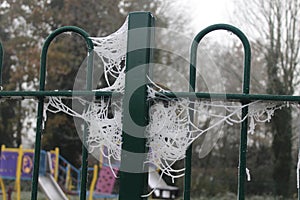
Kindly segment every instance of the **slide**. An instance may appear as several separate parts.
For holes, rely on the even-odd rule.
[[[154,189],[153,195],[157,198],[166,199],[175,199],[178,195],[178,188],[174,186],[169,186],[160,176],[157,171],[156,171],[152,169],[149,172],[148,181],[149,187],[152,189]]]
[[[40,175],[39,178],[39,184],[44,192],[48,198],[50,200],[68,200],[68,199],[60,187],[56,182],[51,174],[48,173],[44,176]]]
[[[39,184],[49,200],[68,200],[68,199],[62,190],[53,177],[50,172],[50,169],[52,169],[51,154],[52,153],[48,152],[47,151],[46,172],[44,175],[42,174],[39,175]]]

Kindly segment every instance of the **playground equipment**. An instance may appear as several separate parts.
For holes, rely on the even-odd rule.
[[[60,187],[57,183],[57,180],[54,179],[52,171],[53,171],[52,157],[50,152],[47,152],[46,155],[46,165],[45,169],[46,169],[45,173],[39,176],[39,184],[46,195],[50,200],[55,200],[53,199],[62,200],[68,200],[68,199]],[[58,166],[58,164],[54,164],[57,166]],[[57,154],[56,157],[58,157]]]
[[[75,167],[59,154],[59,148],[54,148],[56,149],[49,152],[42,150],[40,162],[39,184],[49,200],[66,200],[68,195],[78,195],[80,187],[80,169],[75,168]],[[10,194],[7,194],[5,185],[2,179],[15,180],[16,199],[21,199],[21,190],[20,186],[22,180],[31,180],[33,168],[33,149],[23,149],[21,145],[19,148],[7,148],[3,144],[1,148],[0,167],[0,183],[3,199],[6,200],[7,195],[10,200]],[[113,193],[115,178],[108,166],[100,166],[96,165],[92,168],[87,168],[93,175],[88,194],[90,199],[97,198],[115,198],[119,195]],[[116,174],[119,168],[115,168]]]
[[[19,148],[7,148],[3,144],[1,148],[0,171],[0,177],[3,179],[15,180],[15,184],[16,196],[18,200],[21,199],[21,180],[31,180],[32,178],[33,165],[34,161],[33,159],[34,155],[33,149],[23,149],[21,145]],[[59,151],[57,147],[55,150],[49,152],[43,151],[41,153],[40,166],[41,166],[40,170],[39,183],[41,187],[45,192],[49,199],[66,199],[60,188],[56,182],[58,175],[58,167]],[[52,198],[52,195],[59,195],[59,198]],[[5,191],[4,183],[3,185],[2,191]],[[6,196],[5,192],[3,196]]]
[[[250,71],[251,51],[249,42],[245,35],[238,29],[230,25],[224,24],[212,25],[200,32],[194,39],[191,47],[190,68],[190,92],[172,93],[162,90],[147,95],[150,83],[148,79],[150,63],[152,62],[154,28],[154,18],[149,12],[129,13],[127,29],[127,50],[126,55],[119,56],[123,62],[126,56],[126,71],[135,73],[126,73],[124,91],[102,90],[93,90],[93,55],[94,44],[85,31],[76,27],[65,27],[58,29],[48,36],[44,44],[41,57],[40,84],[40,91],[0,91],[0,97],[38,97],[38,104],[36,137],[32,179],[32,191],[31,200],[37,200],[37,194],[41,155],[41,138],[45,98],[56,99],[53,97],[85,97],[89,96],[110,98],[113,94],[123,96],[123,105],[127,105],[123,110],[123,121],[120,121],[122,133],[113,138],[118,140],[102,145],[112,144],[114,154],[108,154],[120,159],[121,163],[119,174],[120,178],[119,200],[128,200],[146,199],[148,181],[148,168],[144,166],[148,147],[152,147],[151,154],[159,156],[165,152],[168,157],[177,153],[173,152],[173,141],[186,142],[181,145],[179,157],[170,159],[174,161],[185,158],[185,173],[184,200],[190,200],[192,142],[199,137],[192,137],[192,125],[194,111],[198,112],[195,104],[201,107],[199,100],[208,99],[240,102],[241,105],[228,109],[229,115],[219,120],[241,123],[241,132],[238,174],[238,199],[245,199],[246,176],[247,172],[246,167],[248,117],[252,122],[257,119],[256,114],[262,111],[267,114],[269,119],[267,105],[273,111],[286,105],[285,102],[300,102],[300,96],[268,95],[259,95],[249,94],[250,84]],[[205,35],[218,29],[230,31],[240,39],[244,47],[244,69],[243,90],[242,94],[203,93],[195,92],[196,74],[196,58],[198,45]],[[88,53],[85,90],[67,91],[45,91],[46,61],[48,48],[52,40],[58,35],[65,32],[76,32],[84,38],[88,47]],[[152,99],[167,97],[167,102],[176,99],[188,113],[188,126],[184,126],[184,138],[181,134],[181,140],[172,140],[171,135],[160,134],[166,137],[158,138],[155,132],[147,142],[147,123],[153,123],[153,118],[149,121],[149,111],[148,98]],[[85,119],[83,135],[83,144],[80,192],[80,200],[86,200],[88,166],[87,160],[89,147],[95,148],[99,146],[88,143],[89,135],[89,126],[95,128],[94,121]],[[152,155],[151,161],[158,167],[166,163]],[[166,150],[162,152],[160,148],[150,141],[158,141],[167,146]],[[172,164],[162,168],[166,174],[172,176]],[[85,101],[84,106],[100,105]],[[104,45],[103,41],[95,39],[95,44],[99,43]],[[262,110],[256,109],[263,101]],[[111,56],[119,51],[112,49]],[[231,116],[237,116],[239,120],[234,120]],[[274,103],[264,103],[270,100]],[[64,107],[58,107],[62,112]],[[251,107],[256,108],[249,112]],[[97,137],[104,138],[103,134]],[[135,169],[131,168],[133,162]]]
[[[99,198],[115,198],[119,195],[113,191],[116,180],[116,178],[111,172],[110,168],[106,165],[99,164],[88,168],[89,174],[91,174],[89,185],[89,190],[87,193],[88,199]],[[62,188],[65,194],[74,196],[78,196],[80,193],[80,185],[81,170],[76,168],[69,162],[64,158],[60,155],[59,168],[59,174],[58,181]],[[114,168],[116,175],[118,170],[118,166]]]
[[[1,193],[0,193],[3,197],[3,200],[6,200],[8,196],[9,199],[10,198],[6,191],[5,185],[1,177],[0,179]]]

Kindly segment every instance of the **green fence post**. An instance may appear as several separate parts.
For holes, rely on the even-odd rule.
[[[3,62],[4,53],[2,44],[0,41],[0,89],[2,89],[2,76]]]
[[[149,109],[147,101],[147,76],[149,73],[149,64],[151,61],[151,47],[152,43],[153,29],[148,27],[154,27],[154,19],[150,12],[143,12],[129,13],[128,30],[128,36],[126,62],[126,67],[125,92],[123,102],[123,126],[122,135],[123,141],[122,148],[120,174],[120,183],[119,200],[129,200],[148,199],[141,196],[147,193],[148,179],[148,170],[144,163],[146,156],[147,150],[145,146],[146,141],[145,136],[145,130],[148,123],[148,111]]]
[[[78,34],[82,36],[85,40],[87,44],[89,54],[93,49],[93,44],[89,37],[88,33],[81,29],[77,27],[71,26],[67,26],[58,29],[51,33],[46,39],[42,49],[40,63],[40,74],[39,91],[45,91],[46,66],[47,54],[50,44],[56,36],[62,33],[67,32],[73,32]],[[43,123],[44,101],[44,96],[39,96],[37,116],[36,138],[34,150],[34,166],[33,170],[32,183],[31,200],[37,200],[38,183],[39,169],[40,158],[41,142],[41,137],[43,129]],[[86,180],[87,168],[87,163],[83,163],[82,172],[82,176],[86,177],[82,180]],[[87,160],[87,152],[83,156],[82,160]],[[83,152],[87,150],[85,148],[83,145]],[[84,200],[87,192],[84,192]],[[82,184],[86,184],[85,182]],[[85,189],[82,190],[86,191]],[[85,185],[82,186],[85,187]]]
[[[81,171],[80,190],[80,200],[86,200],[87,183],[88,167],[88,153],[86,141],[87,141],[88,131],[88,127],[87,123],[84,123],[83,138],[82,136],[83,141],[82,150],[82,162]],[[93,51],[93,44],[89,38],[88,41],[89,43],[90,41],[91,45],[88,49],[87,71],[86,80],[86,90],[90,91],[94,88],[92,88],[93,84],[93,58],[94,60]],[[88,105],[86,104],[85,106],[85,110],[87,110],[88,109]]]
[[[190,91],[195,91],[196,75],[196,65],[197,51],[198,45],[205,35],[213,31],[218,30],[226,30],[231,32],[235,34],[241,41],[243,45],[244,49],[244,68],[243,91],[243,95],[248,95],[250,86],[250,77],[251,55],[251,51],[250,44],[246,36],[237,28],[233,26],[226,24],[218,24],[207,27],[196,35],[194,39],[191,47],[190,64]],[[239,165],[238,190],[238,199],[243,200],[245,197],[245,189],[246,167],[246,163],[247,141],[247,136],[248,120],[246,119],[242,122],[241,129],[240,142]],[[186,163],[185,188],[184,199],[189,200],[190,198],[191,169],[192,146],[190,146],[186,154]],[[248,107],[242,108],[242,119],[247,115],[248,111]],[[226,94],[221,94],[221,98],[226,98]],[[243,106],[246,101],[242,101]]]
[[[299,179],[299,175],[297,174],[300,174],[299,165],[300,148],[300,137],[299,137],[300,135],[298,135],[298,146],[299,144],[298,151],[298,159],[297,168],[296,175],[297,189],[298,200],[300,200],[300,189],[298,183],[299,185],[300,180]]]
[[[240,200],[244,200],[245,198],[245,193],[246,171],[246,163],[247,157],[246,159],[247,151],[247,145],[248,123],[248,118],[247,118],[242,122],[241,127],[240,142],[239,163],[239,167],[238,188],[238,199]],[[249,94],[250,90],[250,85],[251,63],[251,49],[250,44],[247,38],[241,31],[236,28],[234,28],[238,30],[237,31],[236,35],[238,36],[243,44],[244,48],[244,67],[243,88],[243,94]],[[248,106],[242,109],[242,119],[246,117],[248,114]],[[248,102],[242,101],[242,105],[244,105]]]

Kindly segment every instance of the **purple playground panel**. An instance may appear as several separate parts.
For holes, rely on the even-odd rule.
[[[0,175],[2,178],[9,179],[15,179],[16,175],[17,167],[18,156],[18,152],[3,152],[1,153],[0,162]]]
[[[19,152],[15,151],[3,151],[1,152],[0,163],[0,176],[5,179],[15,179],[16,177],[18,158]],[[22,158],[21,173],[21,179],[24,180],[31,180],[32,176],[34,159],[34,153],[32,152],[24,151],[23,154]],[[41,154],[40,165],[40,174],[44,175],[46,172],[46,152],[42,150]],[[52,167],[51,172],[53,175],[54,171],[55,163],[56,159],[56,155],[54,153],[52,154],[51,155]]]
[[[21,179],[31,179],[33,170],[33,166],[34,160],[33,162],[34,154],[31,152],[24,152],[22,158],[21,176]]]

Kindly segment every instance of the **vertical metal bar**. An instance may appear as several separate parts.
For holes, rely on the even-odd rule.
[[[297,184],[298,198],[298,200],[300,200],[300,189],[299,185],[300,181],[299,177],[300,179],[299,175],[300,173],[299,166],[300,168],[299,163],[300,165],[299,161],[300,162],[299,158],[300,160],[300,135],[298,135],[298,145],[299,145],[298,149],[298,153],[297,166],[296,176],[297,180],[296,179]]]
[[[3,64],[4,52],[3,47],[1,41],[0,44],[0,91],[2,87],[2,70],[3,72],[2,68],[3,70]]]
[[[239,169],[238,190],[238,199],[240,200],[244,200],[245,198],[245,192],[246,172],[247,150],[247,144],[248,122],[248,118],[247,118],[242,122],[241,127],[240,143],[239,158]],[[251,49],[250,44],[247,38],[243,33],[239,31],[239,37],[241,40],[243,44],[244,48],[244,67],[243,88],[243,94],[249,94],[250,88],[251,63]],[[248,107],[244,107],[242,110],[242,119],[245,118],[248,114]],[[242,105],[245,105],[246,102],[242,102]]]
[[[83,136],[82,155],[81,178],[80,197],[81,200],[85,200],[86,198],[87,179],[88,169],[88,152],[86,146],[88,145],[86,144],[88,133],[88,127],[86,123],[85,122],[84,126]],[[92,90],[93,76],[93,54],[92,49],[89,48],[88,51],[88,58],[87,62],[88,69],[87,67],[86,86],[86,90]],[[86,105],[85,108],[86,111],[88,109],[88,105]]]
[[[190,91],[193,91],[195,89],[196,73],[196,65],[197,51],[198,45],[205,35],[213,31],[223,29],[221,30],[226,30],[231,32],[237,36],[241,41],[243,45],[244,49],[244,69],[243,90],[243,94],[249,94],[250,84],[250,78],[251,56],[251,51],[250,44],[246,36],[240,30],[233,26],[226,24],[218,24],[207,27],[203,30],[197,34],[193,41],[191,48],[190,63]],[[238,199],[243,200],[245,197],[245,189],[246,167],[246,163],[247,141],[247,133],[248,121],[247,119],[242,122],[241,129],[240,143],[239,162],[238,192]],[[186,162],[185,189],[186,191],[184,197],[185,200],[189,200],[190,198],[191,166],[191,162],[192,152],[191,147],[187,151],[186,160],[185,164]],[[242,108],[242,118],[248,115],[248,107]],[[225,100],[225,94],[224,95]]]
[[[191,184],[192,164],[192,148],[193,150],[192,144],[191,144],[186,151],[185,164],[185,169],[184,188],[184,200],[190,200],[190,196],[191,190],[190,192]],[[193,42],[192,44],[190,58],[190,69],[189,84],[190,84],[189,88],[189,92],[195,92],[196,82],[196,60],[198,43]],[[194,119],[194,114],[193,109],[191,109],[190,113],[189,111],[190,119],[192,122]],[[192,104],[188,105],[192,108],[194,107],[194,105]],[[188,128],[191,129],[191,127]]]
[[[93,44],[89,37],[88,33],[87,33],[83,30],[77,27],[71,26],[67,26],[58,29],[51,33],[46,39],[42,49],[40,63],[40,74],[39,91],[44,91],[45,89],[46,66],[47,54],[50,44],[56,36],[62,33],[67,32],[74,32],[80,35],[84,38],[86,42],[88,47],[88,51],[91,52],[93,49]],[[35,142],[34,153],[34,165],[33,172],[32,181],[31,200],[37,200],[38,183],[39,169],[40,158],[41,142],[41,137],[43,129],[43,119],[44,97],[39,97],[37,116],[36,138]]]
[[[143,12],[129,13],[128,30],[128,36],[126,62],[126,69],[125,90],[123,102],[123,117],[122,138],[123,138],[121,159],[120,176],[120,183],[119,200],[131,200],[148,199],[141,196],[147,193],[148,179],[148,169],[144,164],[146,156],[147,150],[145,146],[146,142],[145,135],[146,126],[148,123],[148,111],[149,109],[147,101],[147,76],[149,73],[149,64],[151,61],[151,45],[153,33],[153,29],[148,27],[154,27],[154,19],[150,12]]]
[[[246,165],[247,157],[246,159],[247,153],[247,139],[248,123],[248,119],[246,118],[242,123],[241,125],[240,138],[239,160],[239,165],[238,184],[238,199],[240,200],[244,200],[245,198],[245,192],[246,172]],[[244,118],[248,113],[248,107],[246,107],[242,109],[242,118]]]

